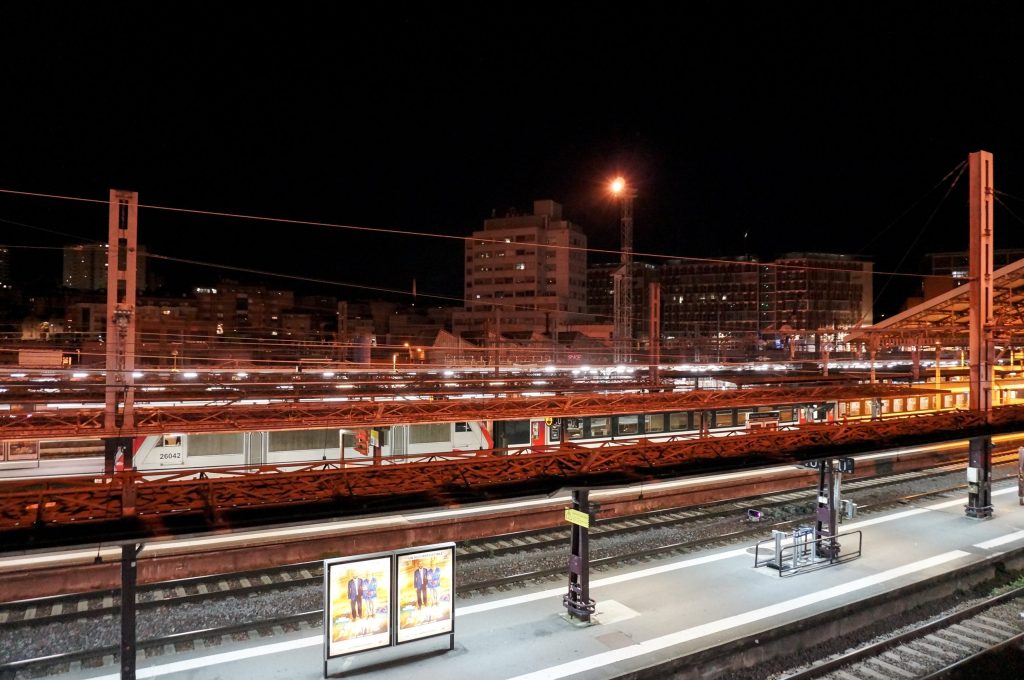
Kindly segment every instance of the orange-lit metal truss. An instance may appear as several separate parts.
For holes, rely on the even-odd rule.
[[[880,346],[893,345],[931,345],[938,343],[946,347],[965,347],[968,343],[971,281],[871,326],[851,331],[849,341],[874,337]],[[993,299],[993,329],[995,337],[1018,343],[1024,341],[1024,259],[995,270],[992,275]]]
[[[677,392],[582,394],[525,398],[512,396],[487,399],[385,400],[356,400],[343,402],[297,401],[255,405],[205,405],[135,409],[135,427],[119,430],[105,429],[102,410],[51,410],[11,414],[0,418],[0,440],[130,436],[176,432],[192,433],[273,430],[327,427],[351,428],[416,423],[514,419],[536,417],[623,414],[678,410],[700,410],[749,406],[812,403],[841,399],[864,399],[889,396],[933,394],[938,390],[895,386],[886,384],[845,386],[830,384],[824,386]]]
[[[113,521],[132,516],[151,517],[200,512],[212,515],[234,509],[320,503],[334,500],[418,493],[444,493],[459,489],[483,490],[497,486],[545,479],[580,480],[592,475],[613,475],[621,481],[650,479],[666,473],[685,474],[689,464],[704,464],[705,471],[739,458],[761,464],[848,454],[901,445],[939,441],[1019,428],[1024,422],[1024,405],[995,408],[988,423],[980,412],[954,411],[876,421],[805,425],[775,432],[760,431],[729,436],[688,436],[662,442],[640,440],[610,442],[591,448],[572,444],[510,451],[505,455],[453,454],[441,460],[342,468],[336,463],[206,469],[202,479],[187,478],[197,471],[154,473],[127,472],[108,477],[66,479],[62,481],[11,481],[0,483],[0,531],[44,525]]]

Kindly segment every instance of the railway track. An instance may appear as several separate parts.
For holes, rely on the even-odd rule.
[[[842,680],[876,680],[880,678],[921,678],[936,679],[966,668],[988,655],[996,653],[1010,646],[1024,643],[1024,617],[1020,611],[1024,602],[1024,587],[1019,587],[935,620],[922,623],[894,636],[849,652],[841,656],[818,663],[805,670],[785,676],[784,680],[812,680],[822,678]]]
[[[282,566],[278,569],[252,571],[186,579],[139,587],[136,610],[143,612],[180,603],[196,603],[226,597],[240,597],[303,585],[314,585],[322,582],[322,565],[319,561]],[[774,512],[787,507],[806,506],[809,513],[814,501],[806,490],[788,492],[706,504],[699,508],[670,511],[659,510],[612,520],[599,521],[590,533],[595,556],[591,563],[596,566],[615,564],[621,557],[615,555],[601,556],[601,539],[695,522],[742,516],[751,508],[761,510],[770,518]],[[116,616],[120,610],[119,591],[115,589],[82,594],[64,595],[0,604],[0,632],[29,624],[62,623],[85,617]],[[566,528],[520,532],[484,539],[460,542],[457,547],[458,563],[516,553],[564,548],[568,544],[569,532]],[[857,490],[876,489],[938,476],[960,469],[958,464],[948,464],[925,470],[851,482],[846,485],[847,494]],[[481,580],[466,584],[459,590],[464,594],[564,572],[564,564],[554,568]],[[785,528],[799,523],[802,519],[788,521],[762,522],[720,534],[722,544],[748,537],[760,536],[772,528]],[[668,543],[643,553],[644,557],[710,546],[708,539]],[[928,496],[963,489],[963,485],[928,492]],[[889,504],[904,502],[912,498],[904,494],[890,500]]]
[[[747,524],[733,531],[716,531],[714,537],[664,543],[645,549],[630,548],[615,554],[600,555],[600,540],[684,524],[727,518],[733,521],[749,507],[765,508],[807,503],[808,492],[798,491],[710,504],[694,510],[662,511],[602,523],[591,533],[594,540],[591,567],[597,570],[619,564],[640,562],[664,555],[735,543],[746,538],[763,537],[770,529],[791,527],[806,521],[806,517],[772,523]],[[318,591],[322,578],[321,562],[292,565],[275,570],[188,579],[139,589],[138,615],[159,614],[164,609],[260,594],[263,598],[274,592],[301,587]],[[489,578],[462,579],[457,595],[507,588],[530,581],[565,576],[564,555],[568,532],[550,531],[513,534],[487,541],[471,541],[459,545],[458,564],[461,569],[477,560],[515,553],[544,551],[557,552],[555,565]],[[118,591],[106,592],[54,597],[0,606],[0,638],[17,636],[20,629],[44,630],[46,626],[86,620],[113,627],[119,610]],[[316,628],[322,625],[322,610],[310,609],[293,614],[160,636],[138,642],[139,651],[160,654],[204,640],[216,647],[218,638],[264,636],[270,631],[299,627]],[[87,650],[0,664],[0,678],[28,677],[39,673],[41,668],[57,669],[77,663],[99,663],[117,653],[117,646],[107,645]],[[846,488],[877,489],[961,470],[961,465],[950,464],[929,470],[849,483]],[[961,490],[963,485],[932,490],[925,494],[895,495],[875,507],[902,503],[914,498]]]

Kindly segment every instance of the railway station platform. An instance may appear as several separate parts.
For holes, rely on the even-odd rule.
[[[752,666],[748,677],[765,677],[767,672],[757,672],[759,635],[827,611],[849,609],[853,603],[871,599],[883,603],[887,592],[997,558],[1024,555],[1024,506],[1019,505],[1016,484],[1000,483],[993,488],[994,518],[982,521],[965,518],[965,498],[924,502],[892,511],[846,520],[841,533],[862,532],[862,557],[824,568],[783,576],[775,569],[754,567],[753,544],[746,543],[592,573],[591,596],[598,604],[591,626],[568,620],[561,602],[567,584],[556,582],[456,601],[454,651],[446,635],[339,658],[329,662],[329,677],[371,679],[418,678],[548,680],[559,678],[602,679],[685,676],[705,661],[700,651],[736,639],[736,653]],[[166,658],[139,659],[137,677],[181,680],[252,679],[314,680],[323,677],[323,641],[319,631],[302,630],[249,641],[228,643]],[[116,679],[120,675],[110,667],[55,676],[71,680]],[[681,657],[688,657],[681,669],[672,667]]]

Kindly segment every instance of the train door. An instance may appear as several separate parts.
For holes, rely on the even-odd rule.
[[[396,458],[403,458],[407,456],[408,450],[408,425],[399,425],[391,428],[390,439],[390,456]]]
[[[474,431],[469,422],[462,421],[454,423],[452,439],[452,451],[474,451],[481,448],[480,437],[478,433]]]
[[[532,420],[530,428],[531,433],[530,440],[531,446],[536,447],[541,447],[546,445],[546,422],[542,420]]]
[[[262,432],[249,432],[245,434],[244,443],[244,454],[245,464],[250,466],[263,465],[266,461],[266,433]]]

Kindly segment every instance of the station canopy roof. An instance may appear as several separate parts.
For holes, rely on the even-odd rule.
[[[848,338],[853,341],[869,340],[873,335],[882,346],[897,344],[929,344],[940,343],[946,347],[967,346],[969,329],[969,297],[974,282],[968,282],[872,326],[852,330]],[[993,334],[996,340],[1024,341],[1024,258],[1001,268],[993,272]]]

